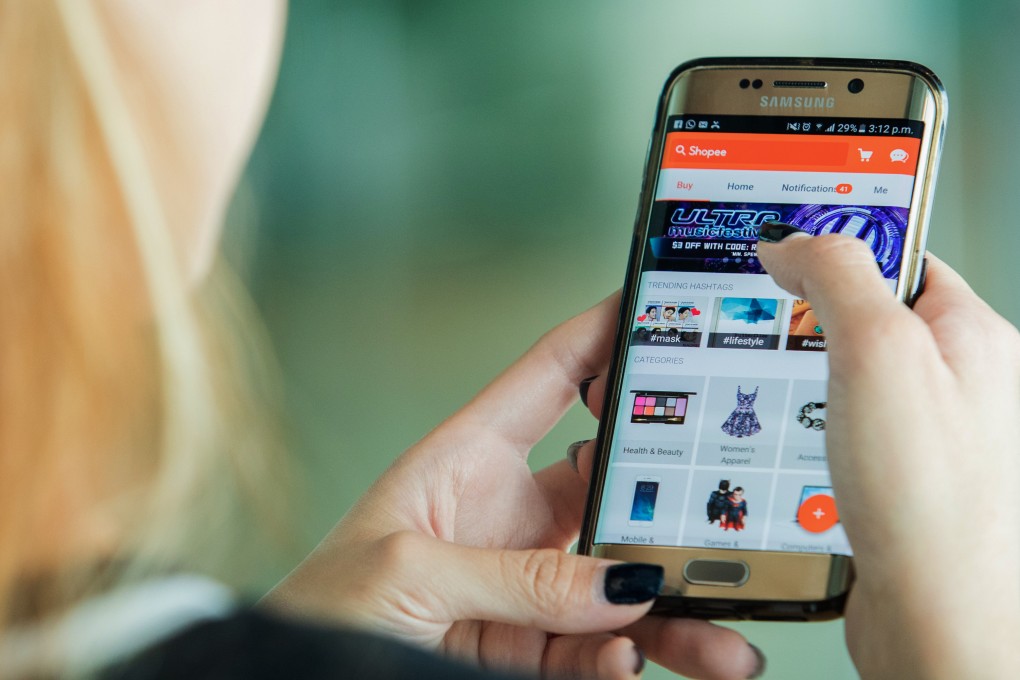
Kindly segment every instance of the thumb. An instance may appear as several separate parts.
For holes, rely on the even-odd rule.
[[[890,313],[901,313],[906,309],[896,299],[890,286],[877,269],[874,254],[864,242],[856,238],[835,234],[812,237],[793,227],[778,222],[763,226],[758,251],[762,264],[780,287],[810,302],[823,327],[830,345],[837,345],[872,325],[876,319]]]
[[[663,568],[657,565],[615,562],[570,554],[555,549],[505,550],[461,546],[412,533],[416,556],[414,562],[427,572],[419,582],[428,592],[423,596],[431,601],[432,615],[452,621],[477,619],[538,628],[544,631],[563,634],[599,632],[618,629],[637,620],[646,614],[663,584]]]

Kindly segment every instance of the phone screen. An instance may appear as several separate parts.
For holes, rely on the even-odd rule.
[[[842,233],[862,239],[872,248],[883,277],[895,289],[903,257],[923,126],[920,121],[738,116],[670,116],[645,239],[617,410],[608,423],[609,460],[595,532],[594,543],[851,554],[833,497],[824,442],[827,370],[825,333],[807,301],[795,298],[772,282],[756,258],[758,234],[762,224],[776,220],[792,224],[811,234]],[[657,479],[653,489],[640,479]]]

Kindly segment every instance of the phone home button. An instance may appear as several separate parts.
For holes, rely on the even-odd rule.
[[[737,587],[743,585],[749,579],[750,567],[743,561],[714,560],[706,559],[694,559],[688,561],[683,567],[683,577],[687,582],[697,585],[726,586]]]

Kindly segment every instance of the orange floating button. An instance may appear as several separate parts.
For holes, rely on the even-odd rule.
[[[800,527],[812,533],[822,533],[833,527],[839,520],[835,502],[832,496],[824,494],[819,494],[810,497],[803,502],[798,510],[797,517]]]

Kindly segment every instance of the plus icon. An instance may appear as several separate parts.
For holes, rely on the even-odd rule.
[[[817,494],[807,498],[798,509],[797,518],[800,528],[811,533],[821,533],[830,529],[839,521],[838,514],[833,497],[828,494]]]

